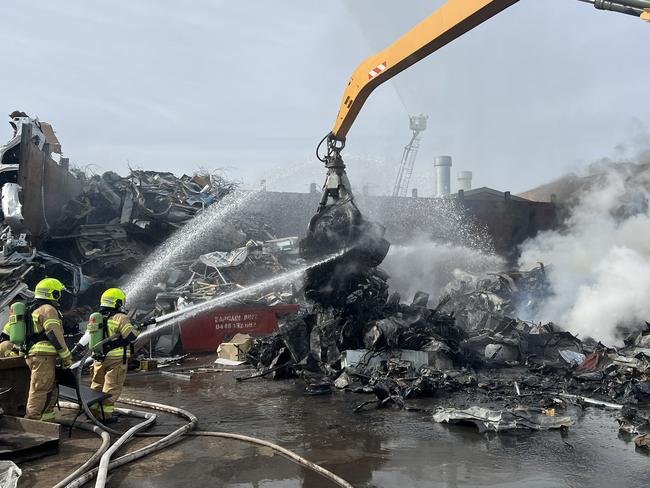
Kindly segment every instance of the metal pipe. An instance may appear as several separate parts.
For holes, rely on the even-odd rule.
[[[636,7],[641,9],[650,8],[650,0],[615,0],[611,1],[605,0],[596,0],[596,6],[600,3],[616,3],[620,4],[624,6]]]
[[[575,399],[583,401],[585,403],[597,406],[601,406],[607,408],[617,410],[621,410],[624,405],[604,401],[582,396],[564,393],[559,393],[558,396],[568,399]]]
[[[650,0],[615,0],[611,1],[605,0],[578,0],[585,3],[589,3],[596,6],[600,3],[616,3],[620,4],[640,8],[650,8]]]
[[[473,176],[471,171],[459,171],[457,178],[458,186],[458,190],[468,191],[472,189],[472,176]]]
[[[449,195],[451,191],[451,174],[452,158],[449,156],[439,156],[434,159],[434,165],[436,177],[436,197],[444,197]]]

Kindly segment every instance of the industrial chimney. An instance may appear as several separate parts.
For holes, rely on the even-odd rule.
[[[450,156],[439,156],[434,159],[434,164],[436,176],[436,197],[442,197],[450,195],[450,187],[452,159]]]
[[[458,190],[468,191],[472,189],[472,171],[459,171],[457,179],[458,186]]]

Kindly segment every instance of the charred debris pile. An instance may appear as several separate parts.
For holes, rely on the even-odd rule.
[[[78,285],[77,292],[83,292],[83,288],[100,280],[104,282],[118,280],[133,271],[154,248],[208,207],[219,202],[236,189],[236,185],[220,176],[208,173],[177,177],[170,173],[133,170],[126,178],[111,172],[89,177],[79,172],[78,177],[83,186],[82,194],[64,204],[59,220],[48,223],[50,231],[35,237],[21,230],[18,225],[5,225],[2,230],[3,266],[21,263],[22,267],[7,275],[8,279],[16,275],[24,278],[24,269],[40,267],[33,264],[43,262],[44,271],[52,273],[77,274],[85,279],[83,283],[76,283],[74,279],[63,280],[67,283]],[[234,225],[242,230],[230,233],[214,245],[229,250],[245,243],[251,237],[273,238],[268,227],[250,218],[246,225]],[[65,269],[57,271],[55,262]]]
[[[45,246],[75,263],[82,264],[88,275],[106,276],[115,279],[129,273],[157,246],[201,212],[236,190],[236,186],[219,175],[205,172],[177,177],[170,173],[150,171],[132,170],[128,176],[122,177],[112,171],[87,178],[83,174],[84,190],[82,194],[65,204],[62,214],[51,231]]]
[[[126,178],[110,172],[90,177],[80,175],[84,190],[80,195],[66,203],[58,220],[52,223],[48,234],[35,238],[16,232],[16,226],[5,226],[0,237],[3,248],[0,265],[3,280],[0,290],[4,300],[10,300],[46,275],[59,276],[72,292],[68,308],[81,308],[80,320],[85,313],[84,305],[95,305],[98,296],[105,287],[123,283],[154,251],[157,247],[193,219],[199,217],[213,205],[218,206],[237,191],[237,185],[217,174],[203,173],[178,177],[166,172],[133,170]],[[160,314],[173,311],[180,305],[205,300],[282,271],[293,263],[298,254],[296,238],[277,239],[271,227],[261,218],[254,214],[237,211],[221,222],[212,239],[205,239],[172,260],[137,306],[144,311],[157,308]],[[266,300],[280,300],[279,296],[270,296]]]
[[[535,308],[549,293],[545,267],[541,265],[531,270],[479,275],[466,274],[447,286],[445,297],[433,308],[429,307],[430,296],[418,292],[410,304],[404,304],[397,293],[389,295],[386,275],[379,268],[371,268],[359,276],[352,291],[338,303],[309,302],[297,316],[288,316],[281,319],[278,333],[256,340],[248,358],[265,376],[279,378],[302,376],[307,382],[306,394],[325,394],[336,388],[351,392],[374,394],[374,399],[360,404],[358,410],[367,406],[409,408],[409,398],[436,397],[448,403],[448,408],[439,408],[433,419],[442,422],[471,421],[482,431],[524,428],[541,429],[567,427],[575,418],[571,409],[587,400],[617,409],[627,404],[620,422],[627,432],[647,433],[645,419],[636,413],[635,407],[650,403],[650,329],[630,335],[622,349],[611,348],[588,338],[578,338],[551,323],[543,324],[520,320],[518,316],[534,316]]]

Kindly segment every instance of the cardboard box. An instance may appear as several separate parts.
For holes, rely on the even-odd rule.
[[[237,333],[230,341],[220,344],[217,349],[217,353],[219,358],[235,361],[246,361],[246,353],[252,348],[252,337],[247,334],[243,334]]]
[[[143,360],[140,360],[140,370],[143,371],[152,371],[157,370],[157,361],[153,359],[147,359]]]

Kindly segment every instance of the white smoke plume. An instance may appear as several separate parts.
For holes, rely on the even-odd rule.
[[[460,270],[472,273],[480,273],[498,271],[504,267],[504,260],[494,254],[477,249],[456,244],[435,242],[428,238],[423,236],[406,245],[393,245],[381,267],[390,275],[389,285],[392,291],[399,292],[404,302],[409,302],[417,291],[423,291],[429,293],[432,298],[428,306],[434,307],[445,286],[455,279],[455,271]]]
[[[585,182],[588,188],[578,195],[578,199],[562,229],[542,233],[522,246],[520,267],[527,268],[540,261],[550,266],[548,272],[553,295],[543,304],[538,320],[556,322],[573,333],[583,337],[589,336],[608,344],[620,344],[625,329],[641,327],[650,317],[650,213],[647,208],[650,197],[650,164],[600,163]]]
[[[480,224],[453,199],[437,199],[433,206],[429,202],[420,209],[411,209],[411,217],[421,218],[421,227],[429,229],[426,234],[414,234],[405,242],[394,243],[382,265],[391,278],[389,282],[391,292],[398,291],[404,302],[410,301],[418,290],[428,293],[431,299],[429,306],[435,306],[447,284],[455,280],[458,272],[481,273],[500,271],[505,265],[505,260],[496,255],[491,237],[486,227]],[[379,221],[386,222],[386,215],[378,217]],[[408,229],[401,229],[400,234],[408,235]],[[395,222],[395,216],[388,216],[388,221]]]

